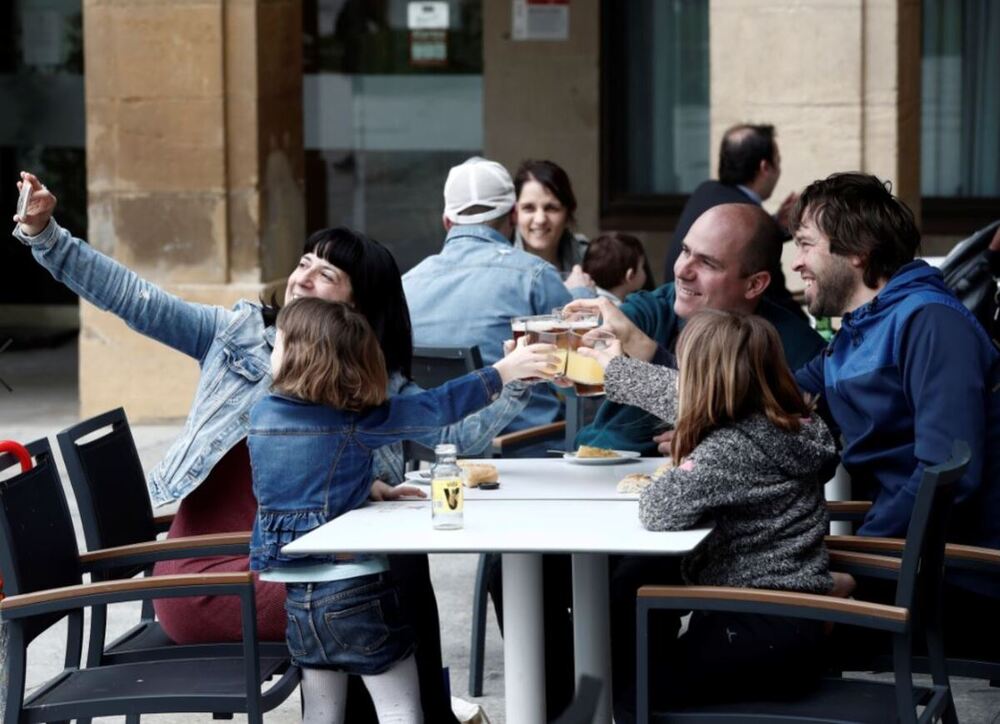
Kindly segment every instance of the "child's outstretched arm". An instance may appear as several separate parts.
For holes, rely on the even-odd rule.
[[[670,424],[675,424],[677,415],[677,370],[622,356],[620,343],[616,342],[605,349],[598,350],[580,346],[577,353],[596,359],[605,369],[605,392],[608,400],[637,407],[650,413]]]

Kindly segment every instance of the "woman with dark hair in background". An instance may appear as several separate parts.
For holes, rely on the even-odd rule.
[[[31,248],[35,259],[57,279],[90,303],[121,318],[132,328],[198,360],[201,370],[193,404],[182,433],[146,479],[154,506],[181,501],[167,537],[251,530],[256,511],[246,439],[250,408],[271,386],[270,357],[275,335],[276,301],[268,306],[242,299],[231,309],[187,302],[162,290],[64,230],[52,218],[57,199],[31,174],[23,173],[20,184],[31,183],[34,194],[13,235]],[[411,394],[420,389],[409,379],[412,351],[410,320],[398,268],[390,252],[377,242],[343,227],[316,232],[307,239],[299,262],[288,277],[283,302],[306,296],[349,303],[366,317],[380,342],[390,377],[388,395]],[[426,722],[455,722],[443,684],[438,613],[426,555],[389,556],[391,570],[400,588],[403,606],[416,632],[422,706]],[[157,601],[156,611],[165,632],[179,643],[241,639],[238,605],[231,597],[205,596]],[[454,442],[464,454],[478,454],[527,404],[531,388],[515,381],[491,406],[453,426],[429,432],[422,443]],[[256,581],[258,631],[262,640],[283,641],[286,623],[282,584]],[[402,479],[403,459],[399,444],[378,450],[370,496],[378,500],[425,494],[415,489],[391,487]],[[187,559],[156,564],[156,574],[247,571],[248,555]],[[347,718],[352,722],[376,721],[363,686],[357,686]]]
[[[514,178],[516,198],[515,211],[516,224],[514,245],[546,260],[560,271],[567,287],[575,297],[594,297],[594,282],[583,270],[581,265],[587,244],[586,238],[575,236],[572,231],[577,203],[568,175],[560,166],[549,160],[525,160],[519,167]]]

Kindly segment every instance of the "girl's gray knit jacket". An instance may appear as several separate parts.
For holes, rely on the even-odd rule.
[[[761,415],[755,415],[709,433],[680,464],[655,480],[639,497],[640,522],[649,530],[681,530],[711,523],[715,528],[702,545],[682,562],[682,570],[687,583],[826,593],[832,586],[824,538],[829,526],[819,471],[837,452],[827,426],[818,417],[806,418],[797,433],[783,431]],[[677,416],[677,371],[620,356],[609,364],[604,375],[607,399],[641,408],[672,424]]]

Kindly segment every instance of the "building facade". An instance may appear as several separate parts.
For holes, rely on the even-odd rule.
[[[660,269],[670,231],[687,193],[715,171],[717,145],[725,128],[741,120],[775,124],[784,171],[771,203],[833,171],[863,170],[893,181],[894,190],[921,214],[929,253],[938,253],[1000,213],[1000,6],[987,0],[457,0],[433,3],[398,0],[17,0],[7,4],[0,64],[0,95],[9,111],[0,118],[0,165],[8,207],[13,209],[17,169],[36,170],[60,196],[59,220],[102,250],[185,298],[219,305],[264,295],[292,268],[307,230],[343,224],[361,229],[389,246],[405,270],[441,245],[441,188],[449,166],[482,152],[513,169],[525,158],[550,158],[567,169],[578,197],[577,229],[589,237],[607,229],[630,230],[644,240],[654,269]],[[81,416],[124,404],[134,421],[184,416],[198,371],[196,363],[137,336],[116,320],[84,304],[79,311]],[[0,332],[71,307],[72,297],[40,275],[23,249],[0,244]]]

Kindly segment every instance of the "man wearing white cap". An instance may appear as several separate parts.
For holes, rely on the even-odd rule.
[[[510,240],[513,229],[512,211],[516,200],[513,182],[507,170],[498,163],[475,156],[450,170],[444,189],[445,208],[442,219],[447,234],[442,251],[425,259],[403,276],[403,284],[410,311],[415,346],[479,346],[485,366],[501,358],[503,341],[511,338],[510,318],[517,316],[550,313],[553,308],[568,303],[572,298],[554,267],[539,257],[514,248]],[[534,386],[528,408],[504,430],[514,431],[555,421],[561,417],[561,405],[553,389],[547,383]]]

